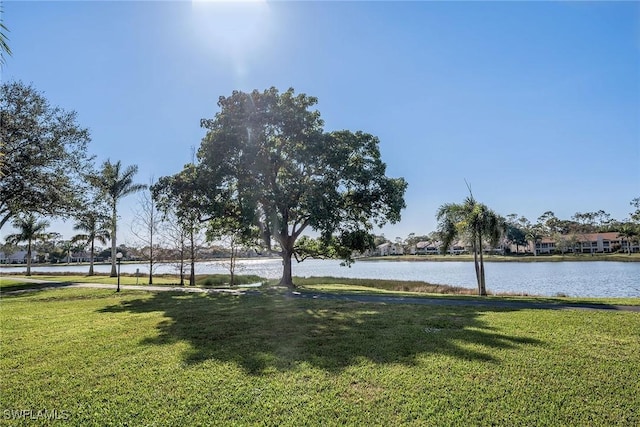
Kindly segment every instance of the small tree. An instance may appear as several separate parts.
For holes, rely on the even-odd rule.
[[[46,235],[45,231],[49,224],[46,220],[39,220],[31,213],[14,219],[12,223],[13,227],[17,229],[19,233],[12,234],[6,237],[6,243],[13,245],[17,245],[23,242],[27,242],[27,270],[26,275],[31,277],[32,247],[33,242],[37,239],[45,239],[47,235]]]
[[[506,237],[510,244],[516,245],[516,253],[520,253],[520,246],[525,246],[527,243],[527,239],[526,232],[523,228],[516,214],[508,214],[507,217],[507,232]]]
[[[230,215],[210,220],[207,225],[206,237],[208,241],[216,240],[221,242],[225,248],[229,251],[229,259],[224,263],[228,270],[230,275],[230,286],[236,286],[236,272],[238,265],[239,251],[244,248],[254,245],[257,238],[257,230],[253,229],[248,229],[238,222],[235,217]]]
[[[196,169],[193,164],[187,164],[180,173],[172,176],[161,177],[156,184],[152,186],[153,199],[157,202],[159,210],[163,213],[164,217],[171,216],[175,217],[177,225],[187,238],[190,262],[190,273],[189,282],[191,286],[195,286],[195,262],[197,258],[197,247],[200,240],[201,222],[200,210],[201,202],[195,192],[197,181]]]
[[[638,237],[639,234],[637,228],[632,224],[626,224],[619,230],[618,234],[622,241],[626,241],[627,254],[630,255],[631,253],[631,248],[633,240]]]
[[[156,207],[156,203],[152,196],[151,192],[144,191],[140,193],[138,206],[135,212],[131,228],[132,233],[145,248],[144,257],[148,259],[149,271],[148,285],[153,285],[153,274],[157,266],[157,260],[154,255],[155,245],[157,245],[158,231],[161,221],[160,215]],[[151,185],[154,185],[152,180]]]
[[[635,208],[634,212],[630,213],[630,217],[631,221],[635,223],[640,225],[640,197],[638,197],[633,199],[630,203],[631,206]]]
[[[179,273],[179,281],[180,285],[184,285],[188,244],[188,235],[186,230],[181,224],[173,212],[168,212],[163,218],[161,232],[162,238],[163,240],[170,250],[171,255],[170,259],[172,260],[175,267]]]
[[[496,245],[505,227],[504,219],[491,210],[485,205],[477,202],[471,193],[463,204],[445,204],[440,207],[437,214],[439,224],[438,228],[442,232],[443,240],[443,251],[447,250],[455,238],[459,236],[464,238],[470,243],[474,257],[474,262],[479,295],[487,296],[483,254],[483,245],[486,238],[492,247]]]
[[[109,204],[111,211],[111,222],[110,226],[111,244],[111,258],[112,264],[111,273],[111,277],[117,277],[116,263],[117,221],[117,205],[120,199],[130,194],[132,194],[147,188],[142,184],[134,184],[133,179],[139,168],[134,164],[123,169],[122,165],[120,161],[113,163],[109,160],[103,163],[101,170],[96,174],[92,174],[87,176],[90,183],[98,190],[101,197]]]
[[[95,211],[89,210],[79,216],[73,230],[82,232],[72,237],[72,242],[81,243],[85,246],[89,246],[90,265],[88,275],[93,277],[94,273],[95,241],[96,240],[102,244],[107,244],[110,234],[108,227],[109,221],[109,216]]]

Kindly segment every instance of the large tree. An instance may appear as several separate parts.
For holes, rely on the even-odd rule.
[[[296,243],[303,232],[314,229],[325,243],[338,242],[355,250],[362,249],[362,244],[371,240],[361,237],[376,225],[399,222],[401,210],[405,207],[404,194],[407,185],[404,179],[386,177],[386,166],[381,160],[378,138],[368,133],[347,130],[325,133],[319,111],[310,109],[318,102],[315,97],[295,93],[292,88],[281,94],[275,87],[261,92],[255,90],[250,93],[235,91],[228,97],[220,97],[218,103],[220,110],[213,119],[202,119],[201,124],[207,131],[198,153],[198,193],[206,202],[205,209],[208,216],[232,215],[248,228],[254,226],[259,229],[263,243],[268,250],[281,256],[283,260],[282,285],[293,286],[291,260],[298,250]]]
[[[131,165],[123,168],[120,160],[114,163],[108,160],[103,163],[102,167],[98,173],[87,177],[89,181],[99,192],[101,197],[108,203],[111,211],[110,229],[111,239],[111,258],[112,264],[111,273],[111,277],[117,277],[116,263],[117,221],[117,207],[118,201],[126,196],[138,192],[148,187],[146,185],[133,183],[133,179],[138,170],[137,165]]]
[[[442,205],[437,212],[438,227],[443,237],[442,251],[446,251],[454,240],[460,237],[468,241],[472,249],[479,296],[487,296],[485,277],[483,247],[486,241],[492,248],[496,245],[505,228],[505,220],[484,204],[477,202],[471,194],[462,204],[451,203]]]
[[[27,242],[27,270],[26,275],[31,277],[32,246],[34,241],[38,239],[45,239],[48,237],[45,231],[49,224],[46,220],[38,220],[32,212],[23,216],[16,217],[12,222],[12,226],[19,232],[6,236],[6,242],[13,245],[17,245],[23,242]]]
[[[82,176],[89,171],[91,164],[86,148],[90,138],[87,130],[78,126],[75,112],[68,112],[60,108],[51,106],[45,97],[31,86],[18,82],[3,83],[0,90],[0,228],[13,217],[31,212],[47,216],[70,216],[80,204],[84,189]]]
[[[74,230],[82,232],[72,237],[72,241],[76,243],[79,242],[86,246],[88,245],[90,249],[90,263],[88,275],[93,276],[94,272],[95,241],[106,244],[110,236],[109,227],[110,217],[94,210],[89,210],[78,216],[76,224],[74,226]]]

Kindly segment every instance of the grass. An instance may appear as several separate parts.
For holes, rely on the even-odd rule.
[[[0,277],[0,291],[5,292],[34,288],[47,288],[50,284],[36,284],[23,279],[34,280],[39,280],[51,282],[57,282],[65,284],[72,283],[91,283],[110,284],[114,285],[118,282],[116,277],[111,277],[107,274],[97,274],[93,276],[81,275],[69,273],[67,274],[61,273],[52,274],[38,273],[28,277],[21,275],[10,275]],[[196,286],[201,287],[229,287],[229,275],[219,274],[212,275],[196,275]],[[153,275],[153,285],[157,286],[170,285],[174,286],[179,285],[179,276],[168,274]],[[141,276],[137,277],[133,274],[122,274],[120,278],[121,285],[139,285],[143,286],[148,284],[148,276]],[[260,282],[265,280],[257,276],[245,275],[236,276],[236,281],[238,285]],[[188,285],[188,276],[185,281],[185,286]]]
[[[639,425],[640,414],[640,317],[639,313],[499,309],[464,307],[370,304],[290,298],[277,292],[240,296],[142,292],[67,288],[3,297],[0,312],[1,425],[33,425],[30,419],[9,419],[12,410],[57,411],[67,417],[65,424],[83,426],[134,425],[402,425]]]
[[[395,280],[346,278],[326,277],[295,277],[294,281],[298,286],[307,287],[316,287],[337,284],[345,289],[345,286],[353,290],[367,290],[411,292],[437,294],[472,295],[477,292],[473,289],[444,285],[432,284],[422,281],[405,281]]]
[[[320,292],[374,294],[387,294],[403,296],[424,296],[442,298],[477,298],[475,289],[456,287],[445,285],[435,285],[420,281],[405,281],[326,277],[295,277],[294,281],[300,289]],[[510,300],[523,302],[544,303],[570,303],[620,305],[640,305],[640,298],[595,298],[573,297],[546,297],[523,295],[511,295],[499,294],[486,297],[488,299]],[[103,283],[115,285],[117,279],[108,277],[108,275],[84,276],[69,274],[56,275],[44,274],[38,274],[29,278],[65,284],[74,283]],[[50,284],[36,284],[23,280],[25,276],[14,275],[0,277],[0,292],[7,292],[28,289],[43,289],[50,288]],[[222,274],[196,275],[196,286],[207,288],[229,288],[229,276]],[[240,275],[236,277],[238,285],[260,283],[272,286],[277,284],[278,280],[269,281],[258,276],[250,275]],[[179,282],[178,277],[170,275],[159,275],[154,277],[154,286],[176,286]],[[136,276],[125,275],[121,277],[121,284],[136,285]],[[144,287],[147,280],[139,280],[138,284]]]

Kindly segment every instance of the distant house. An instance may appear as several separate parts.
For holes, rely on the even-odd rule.
[[[440,249],[441,243],[436,241],[421,241],[416,244],[416,254],[427,255],[436,254],[440,253]]]
[[[61,262],[68,263],[75,263],[90,262],[90,255],[87,251],[84,251],[80,252],[74,252],[69,255],[71,256],[66,256],[62,258]]]
[[[377,246],[376,251],[377,255],[381,256],[398,255],[404,255],[404,249],[402,245],[389,242],[387,242]]]
[[[23,250],[20,250],[13,253],[8,253],[0,252],[0,264],[27,264],[27,251]],[[37,262],[39,253],[36,251],[32,251],[31,258],[32,262]]]
[[[464,254],[467,250],[463,242],[459,241],[452,243],[447,252],[454,255]]]

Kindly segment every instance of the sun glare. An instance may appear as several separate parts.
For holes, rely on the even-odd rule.
[[[270,28],[270,10],[266,1],[240,1],[192,0],[193,30],[198,42],[203,44],[206,49],[221,59],[233,61],[237,72],[242,73],[245,66],[246,59],[251,55],[264,49],[268,39]]]

